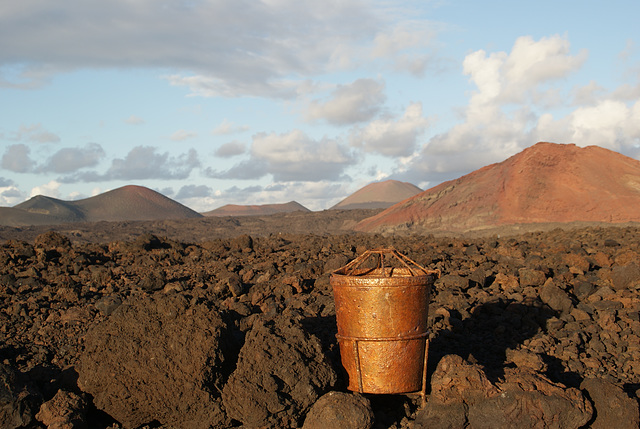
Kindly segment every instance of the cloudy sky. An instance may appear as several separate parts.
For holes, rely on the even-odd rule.
[[[444,0],[394,1],[324,0],[24,0],[0,2],[0,206],[12,206],[38,194],[69,200],[89,197],[130,183],[150,187],[200,212],[229,204],[260,204],[296,201],[313,210],[324,210],[373,180],[398,179],[426,189],[512,155],[539,141],[599,145],[640,160],[640,4],[636,0],[582,1]]]

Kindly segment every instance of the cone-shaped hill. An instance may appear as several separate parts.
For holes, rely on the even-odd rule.
[[[370,183],[352,194],[329,209],[347,210],[356,209],[376,209],[387,208],[395,204],[422,192],[422,189],[408,182],[402,182],[395,180],[386,180],[386,181]]]
[[[76,201],[75,205],[84,212],[87,220],[92,222],[99,221],[151,220],[199,218],[203,216],[193,210],[153,190],[142,186],[128,185],[85,199]]]
[[[487,166],[455,180],[444,182],[359,223],[355,230],[386,232],[410,228],[418,228],[428,231],[461,231],[480,230],[504,225],[578,222],[598,222],[615,223],[640,221],[640,161],[625,156],[616,152],[595,146],[581,148],[573,144],[558,144],[541,142],[499,163]]]
[[[291,202],[279,204],[251,205],[237,205],[229,204],[207,212],[201,213],[205,216],[259,216],[283,213],[297,212],[298,211],[309,212],[310,210],[295,201],[291,201]]]
[[[17,205],[13,208],[21,211],[25,211],[32,215],[39,215],[43,222],[47,219],[51,220],[55,220],[62,223],[83,221],[85,218],[84,213],[76,206],[74,202],[66,201],[41,195],[37,195],[24,202]],[[30,219],[37,219],[37,217],[29,216]]]
[[[88,198],[75,201],[66,201],[39,195],[17,205],[10,210],[5,210],[1,213],[0,224],[13,226],[20,225],[17,213],[25,213],[25,221],[32,220],[32,224],[54,224],[76,222],[123,221],[178,219],[197,218],[203,216],[189,208],[157,192],[143,186],[128,185]]]

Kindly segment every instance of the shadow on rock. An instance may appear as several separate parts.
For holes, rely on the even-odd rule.
[[[546,326],[546,321],[557,314],[539,301],[533,300],[520,303],[499,299],[472,308],[469,317],[463,319],[458,311],[442,308],[436,309],[432,337],[429,349],[428,372],[433,373],[437,364],[443,356],[451,354],[457,355],[472,363],[481,364],[491,382],[503,377],[505,368],[508,364],[507,351],[515,349],[527,339],[532,337]]]

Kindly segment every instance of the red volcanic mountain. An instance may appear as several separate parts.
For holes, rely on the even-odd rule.
[[[354,209],[374,209],[387,208],[397,203],[422,192],[422,189],[410,183],[393,180],[388,180],[381,182],[375,182],[367,185],[362,188],[329,209],[347,210]]]
[[[8,210],[4,210],[0,215],[7,214],[0,219],[0,224],[16,226],[20,224],[16,218],[16,213],[24,213],[25,219],[33,224],[56,224],[74,222],[121,221],[178,219],[195,218],[203,216],[189,208],[157,192],[143,186],[128,185],[85,199],[74,201],[66,201],[40,195],[34,197]]]
[[[597,146],[581,148],[573,144],[558,144],[541,142],[499,163],[487,166],[455,180],[442,183],[357,224],[354,229],[362,231],[390,231],[415,227],[436,231],[466,231],[483,229],[503,225],[578,222],[602,222],[613,223],[640,221],[640,161]]]
[[[251,205],[237,205],[229,204],[213,210],[203,213],[204,216],[257,216],[294,212],[298,211],[309,212],[310,210],[295,201],[291,201],[291,202],[279,204]]]

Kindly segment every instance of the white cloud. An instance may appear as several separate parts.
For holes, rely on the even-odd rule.
[[[158,153],[156,148],[149,146],[136,146],[123,158],[113,159],[110,167],[104,174],[94,171],[82,172],[59,178],[62,183],[93,182],[108,180],[137,180],[160,179],[175,180],[186,179],[190,175],[192,170],[200,166],[197,152],[193,149],[177,156],[171,156],[168,152]]]
[[[565,142],[571,142],[581,146],[596,145],[624,153],[633,153],[640,144],[640,101],[630,105],[623,102],[611,99],[605,99],[593,105],[579,107],[566,116],[556,119],[550,114],[542,115],[533,134],[538,137],[555,135]]]
[[[380,58],[392,60],[392,68],[397,71],[405,71],[413,75],[420,77],[424,74],[430,63],[434,61],[433,54],[428,53],[440,28],[439,24],[425,20],[401,19],[396,25],[378,32],[375,37],[370,53],[370,57],[375,60]]]
[[[536,112],[540,109],[547,110],[563,100],[570,100],[570,96],[562,96],[554,85],[579,69],[587,58],[586,52],[582,51],[575,55],[571,53],[568,40],[557,35],[536,41],[527,36],[516,39],[511,52],[488,53],[483,50],[470,53],[463,61],[463,72],[477,88],[470,93],[469,103],[464,111],[463,122],[453,126],[444,133],[432,137],[422,149],[421,155],[413,159],[405,174],[405,178],[415,183],[424,182],[437,182],[454,178],[491,163],[503,160],[535,142],[534,138],[544,136],[543,140],[558,141],[560,135],[552,132],[549,136],[539,125],[540,121],[554,127],[554,132],[560,129],[549,115],[539,117]],[[584,91],[596,92],[597,87],[593,86]]]
[[[582,50],[575,56],[571,56],[569,39],[556,35],[547,38],[543,37],[538,42],[529,36],[520,37],[516,41],[509,55],[504,64],[504,74],[507,84],[505,90],[512,99],[518,99],[524,92],[537,89],[537,85],[553,80],[560,79],[579,69],[587,58],[587,50]]]
[[[540,99],[544,93],[542,86],[567,76],[581,67],[587,57],[587,53],[583,50],[575,56],[571,56],[569,41],[559,36],[553,36],[535,41],[529,36],[517,38],[510,53],[502,52],[493,53],[489,55],[483,50],[476,51],[468,55],[463,62],[464,74],[468,75],[477,88],[471,97],[468,114],[471,120],[476,116],[478,120],[485,120],[492,112],[495,107],[505,103],[526,102],[528,98]]]
[[[60,198],[60,193],[59,188],[61,184],[54,180],[43,185],[32,188],[30,193],[30,197],[33,197],[39,195],[47,196],[55,198]]]
[[[572,91],[573,99],[573,104],[578,106],[583,105],[587,105],[595,103],[604,93],[605,89],[600,85],[596,82],[592,80],[586,85],[574,88]]]
[[[26,88],[45,84],[53,73],[85,68],[152,68],[176,71],[167,78],[172,85],[186,85],[194,95],[232,97],[246,95],[284,98],[295,97],[310,75],[318,76],[338,70],[350,70],[372,59],[384,69],[406,70],[420,75],[426,63],[422,50],[432,42],[436,24],[416,19],[411,10],[391,18],[383,2],[365,2],[354,0],[326,3],[313,0],[281,1],[234,1],[200,0],[196,1],[116,0],[96,2],[21,0],[18,6],[4,6],[0,19],[0,40],[13,40],[0,49],[0,85]]]
[[[184,130],[181,129],[173,133],[170,137],[171,140],[176,141],[183,141],[197,136],[197,133]]]
[[[63,148],[59,150],[50,157],[47,162],[36,169],[37,172],[69,173],[83,168],[96,166],[105,155],[103,148],[98,143],[90,143],[81,148]]]
[[[229,97],[252,96],[278,98],[286,99],[295,97],[298,92],[298,87],[306,83],[287,79],[273,80],[256,79],[243,82],[237,82],[233,79],[228,80],[208,74],[193,74],[187,75],[175,74],[173,75],[162,76],[173,86],[187,86],[191,92],[189,96],[212,97]]]
[[[347,85],[339,85],[333,92],[330,99],[323,102],[315,100],[309,104],[306,114],[307,120],[315,120],[322,119],[334,125],[346,125],[366,121],[374,117],[378,113],[386,98],[384,94],[384,83],[371,79],[359,79]]]
[[[378,153],[385,156],[394,157],[403,157],[410,156],[417,147],[418,139],[424,132],[428,125],[428,119],[422,116],[422,103],[412,103],[405,111],[402,117],[397,120],[379,119],[371,122],[363,129],[356,130],[352,133],[351,140],[352,145],[359,147],[363,147],[366,152]]]
[[[213,135],[225,135],[243,132],[249,130],[250,127],[247,125],[236,125],[232,122],[225,118],[212,132]]]
[[[38,124],[26,125],[21,125],[19,129],[12,135],[8,137],[9,140],[42,143],[56,143],[60,141],[60,137],[55,134],[46,130],[39,122]]]
[[[0,177],[0,206],[12,206],[17,204],[24,200],[24,196],[12,180]]]
[[[215,152],[214,151],[215,156],[222,158],[228,158],[239,155],[243,154],[246,150],[246,146],[244,143],[237,141],[233,141],[224,144],[217,148]]]
[[[349,149],[337,141],[329,139],[313,140],[300,130],[295,130],[285,134],[272,134],[260,133],[254,137],[251,151],[252,157],[265,163],[267,172],[273,175],[275,181],[302,181],[335,180],[342,176],[345,168],[354,161]]]
[[[197,199],[209,197],[213,195],[213,191],[211,187],[204,185],[186,185],[182,186],[175,196],[175,199],[179,200],[179,201],[191,199]]]
[[[124,120],[125,123],[133,125],[140,125],[145,123],[145,122],[142,118],[135,115],[131,115],[130,117]]]
[[[31,171],[35,165],[34,161],[30,157],[30,150],[28,146],[24,144],[16,144],[14,145],[8,146],[4,153],[0,162],[0,166],[4,169],[18,173],[26,173]]]
[[[200,165],[196,151],[192,149],[185,154],[175,157],[166,152],[161,154],[156,152],[156,148],[145,146],[139,146],[132,149],[124,159],[115,159],[107,173],[107,176],[112,179],[122,179],[126,180],[139,179],[150,179],[154,178],[163,179],[183,179],[189,176],[192,170]]]
[[[344,171],[347,167],[355,162],[353,155],[347,146],[336,140],[325,138],[318,140],[312,139],[300,130],[294,130],[288,133],[281,134],[273,133],[260,133],[254,136],[250,152],[250,158],[239,163],[227,170],[222,172],[209,168],[205,170],[206,175],[213,178],[234,179],[257,179],[270,174],[276,182],[304,181],[318,181],[322,180],[333,181],[344,178]]]

